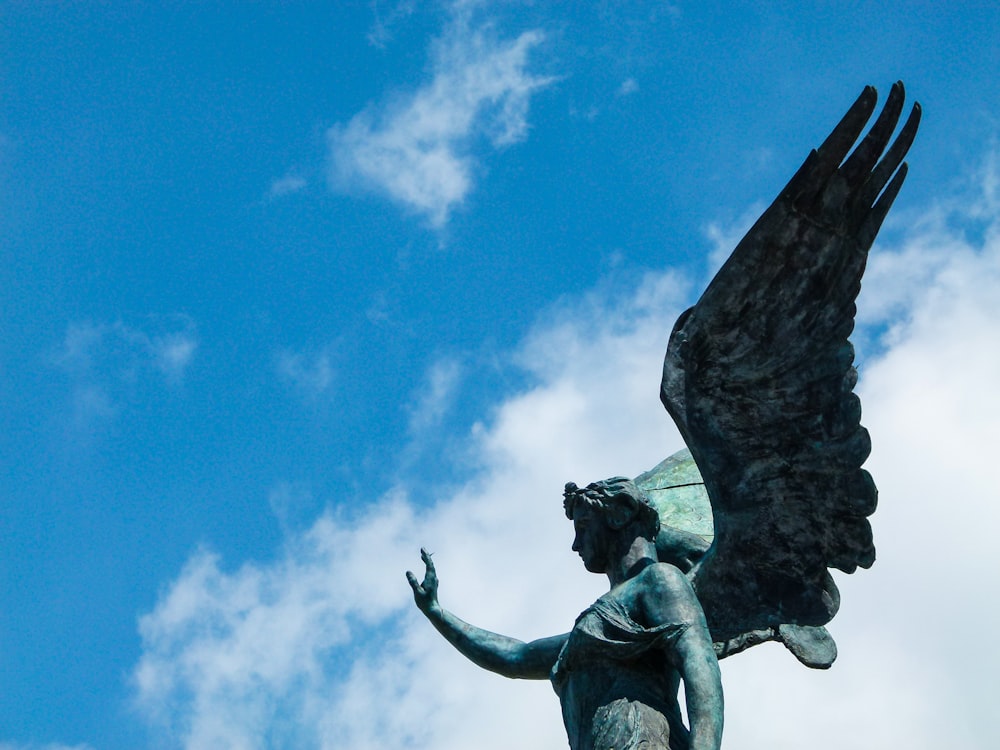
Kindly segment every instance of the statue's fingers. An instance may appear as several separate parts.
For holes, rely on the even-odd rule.
[[[424,563],[429,573],[434,573],[435,569],[431,553],[428,553],[425,548],[421,548],[421,556]]]
[[[432,566],[427,569],[427,571],[424,578],[423,585],[425,589],[436,590],[438,583],[436,572]]]
[[[410,571],[406,571],[406,574],[405,574],[409,584],[415,593],[419,593],[420,585],[417,580],[415,575]]]

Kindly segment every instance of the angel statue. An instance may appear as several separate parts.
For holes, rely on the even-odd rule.
[[[659,396],[689,447],[634,480],[618,477],[587,485],[566,484],[563,505],[575,528],[574,546],[588,571],[607,575],[611,589],[578,617],[570,632],[526,643],[469,625],[439,605],[437,575],[431,557],[422,550],[426,571],[422,582],[407,572],[417,606],[451,644],[477,665],[511,678],[550,679],[559,698],[571,750],[717,750],[722,742],[723,699],[718,660],[764,641],[778,640],[809,668],[829,668],[837,654],[834,641],[824,627],[839,609],[839,594],[827,568],[850,572],[873,565],[875,555],[868,516],[875,511],[877,494],[872,478],[861,466],[870,452],[870,436],[861,425],[851,333],[867,254],[908,170],[903,159],[916,134],[921,110],[916,103],[894,142],[892,136],[903,109],[904,89],[896,82],[868,135],[858,141],[877,104],[876,90],[867,86],[828,138],[807,160],[740,242],[695,306],[681,314],[670,335]],[[687,721],[685,725],[677,696],[683,679]]]

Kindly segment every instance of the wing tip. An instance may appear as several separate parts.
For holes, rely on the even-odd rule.
[[[838,654],[835,641],[825,627],[819,626],[804,626],[792,624],[783,624],[778,627],[779,639],[792,654],[805,666],[815,669],[828,669],[836,659]]]

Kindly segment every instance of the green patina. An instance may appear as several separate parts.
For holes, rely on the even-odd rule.
[[[655,467],[633,479],[635,484],[645,492],[658,511],[662,525],[695,534],[710,544],[715,536],[711,503],[699,470],[689,450],[684,449],[665,459]]]

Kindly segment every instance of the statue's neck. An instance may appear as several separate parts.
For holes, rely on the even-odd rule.
[[[638,536],[631,542],[629,547],[624,552],[608,569],[607,574],[611,589],[636,575],[647,566],[656,562],[657,558],[655,544],[648,539]]]

